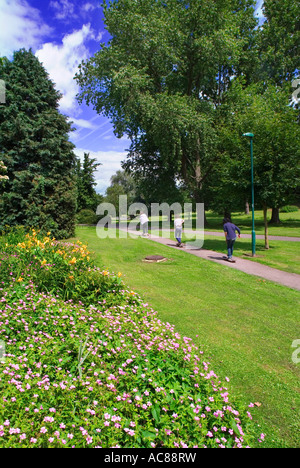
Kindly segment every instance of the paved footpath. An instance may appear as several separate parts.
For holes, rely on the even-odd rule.
[[[223,265],[226,267],[236,269],[248,274],[254,275],[300,291],[300,275],[286,272],[264,265],[254,261],[238,258],[236,258],[236,263],[230,263],[224,260],[224,254],[209,250],[190,247],[185,245],[185,248],[177,248],[175,242],[169,239],[150,234],[148,239],[177,250],[180,250],[206,260],[209,260]],[[129,232],[133,234],[140,235],[142,234],[132,231]]]
[[[269,235],[268,235],[269,240],[280,241],[285,241],[300,242],[300,237],[277,236]],[[219,236],[224,237],[224,233],[222,232],[214,232],[204,231],[204,234],[210,236]],[[251,239],[252,235],[250,234],[246,234],[242,233],[242,237]],[[256,234],[256,239],[265,239],[265,236],[263,235]],[[194,231],[188,230],[185,231],[188,232],[192,232]]]

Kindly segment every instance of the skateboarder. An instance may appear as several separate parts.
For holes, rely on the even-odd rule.
[[[178,215],[176,215],[175,218],[174,223],[175,233],[175,237],[177,241],[176,247],[181,247],[184,245],[181,243],[182,233],[182,226],[184,222],[184,219],[180,219],[182,218]]]
[[[224,218],[223,221],[223,227],[225,235],[227,246],[228,255],[227,260],[232,263],[236,262],[232,259],[234,244],[236,239],[236,232],[238,232],[238,236],[240,239],[240,229],[234,224],[233,224],[229,218]]]
[[[149,237],[148,230],[148,224],[149,220],[146,214],[142,211],[140,213],[140,222],[143,232],[142,236],[145,237]]]

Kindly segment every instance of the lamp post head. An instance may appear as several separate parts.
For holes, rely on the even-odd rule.
[[[252,133],[245,133],[242,135],[248,137],[253,138],[254,136],[254,134]]]

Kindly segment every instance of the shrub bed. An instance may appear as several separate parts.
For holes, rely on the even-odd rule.
[[[39,237],[38,233],[30,232],[13,244],[10,235],[1,238],[1,276],[6,266],[10,268],[1,284],[0,315],[0,339],[5,345],[5,355],[0,367],[0,447],[74,447],[78,448],[97,447],[147,448],[156,447],[174,448],[195,447],[252,447],[255,443],[254,435],[257,429],[248,410],[229,395],[226,381],[222,382],[203,358],[201,350],[187,337],[180,336],[169,323],[161,322],[156,313],[134,292],[126,289],[119,274],[115,275],[93,267],[85,245],[57,244],[54,239]],[[68,276],[72,276],[75,287],[70,289],[66,300],[66,290],[69,286]],[[50,273],[45,275],[46,264]]]

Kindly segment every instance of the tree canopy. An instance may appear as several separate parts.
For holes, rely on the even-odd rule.
[[[106,194],[104,200],[106,203],[110,203],[114,205],[116,212],[117,216],[119,216],[119,208],[120,210],[119,201],[119,196],[123,195],[127,195],[127,205],[129,206],[136,201],[136,185],[134,180],[128,172],[124,170],[118,170],[110,179],[111,184],[106,190]]]
[[[297,121],[297,111],[289,104],[290,88],[279,88],[275,85],[265,86],[262,82],[245,87],[236,80],[231,89],[227,94],[226,102],[219,114],[220,131],[224,162],[218,166],[217,180],[213,186],[214,191],[229,195],[223,200],[229,212],[237,202],[237,196],[244,194],[243,201],[250,195],[250,171],[249,140],[240,136],[250,131],[254,133],[255,187],[255,196],[258,206],[279,207],[289,203],[293,199],[300,181],[299,163],[300,157],[299,141],[300,137],[300,127]]]
[[[293,0],[282,0],[278,1],[270,0],[264,0],[263,5],[263,12],[266,19],[261,29],[259,38],[260,62],[261,66],[260,74],[260,78],[266,80],[270,80],[274,83],[280,85],[285,84],[290,81],[295,77],[297,68],[299,70],[300,25],[299,8],[299,3]]]
[[[128,134],[132,142],[130,155],[134,155],[135,164],[143,164],[145,159],[149,160],[149,147],[155,159],[158,153],[163,166],[173,177],[183,181],[196,200],[200,201],[203,182],[213,166],[217,139],[214,123],[214,109],[223,101],[223,94],[229,85],[232,77],[240,73],[248,74],[249,63],[256,57],[249,45],[253,40],[255,21],[253,14],[252,2],[247,0],[233,0],[226,2],[222,0],[210,0],[185,2],[176,0],[164,2],[153,0],[117,0],[104,5],[105,23],[112,38],[107,45],[102,44],[99,52],[81,65],[77,78],[82,90],[79,99],[93,105],[96,110],[110,117],[117,135]]]
[[[294,188],[294,182],[287,182],[289,175],[297,165],[298,152],[294,143],[297,133],[297,115],[288,108],[299,55],[299,21],[294,0],[277,2],[266,0],[264,4],[265,21],[260,28],[254,14],[253,2],[246,0],[194,0],[190,1],[172,0],[161,1],[153,0],[120,0],[104,3],[105,23],[111,38],[92,58],[82,63],[76,78],[81,88],[79,101],[92,105],[98,113],[103,113],[111,119],[117,136],[128,135],[131,141],[128,157],[123,166],[147,187],[153,187],[153,195],[166,198],[180,186],[195,202],[205,202],[207,207],[242,205],[250,194],[250,167],[246,143],[242,138],[243,131],[257,132],[257,152],[262,156],[257,163],[256,188],[259,200],[275,206],[287,199]],[[164,194],[159,187],[168,187]]]

